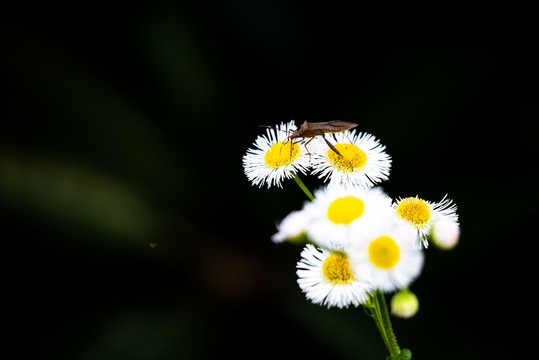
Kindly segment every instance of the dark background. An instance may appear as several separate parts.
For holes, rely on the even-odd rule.
[[[354,8],[285,1],[259,2],[228,0],[197,4],[156,2],[143,3],[45,2],[4,9],[0,26],[2,97],[0,143],[0,199],[3,269],[4,325],[18,359],[180,359],[284,357],[356,359],[383,359],[387,353],[372,321],[360,309],[330,310],[309,303],[296,285],[295,267],[301,249],[288,244],[271,244],[276,222],[307,199],[291,180],[284,183],[284,189],[257,189],[244,177],[241,158],[262,130],[257,125],[293,120],[326,121],[336,119],[359,123],[359,130],[372,133],[385,145],[394,162],[389,180],[381,185],[393,197],[418,195],[437,202],[447,193],[458,205],[463,237],[458,247],[448,253],[429,247],[423,272],[411,288],[420,298],[420,312],[411,320],[393,320],[399,344],[412,350],[415,359],[476,359],[529,358],[537,341],[536,240],[537,192],[536,179],[538,99],[537,13],[527,8],[501,6],[484,8]],[[315,178],[304,178],[312,190],[322,184]]]

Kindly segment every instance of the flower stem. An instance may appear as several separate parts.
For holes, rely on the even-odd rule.
[[[401,351],[397,343],[392,327],[384,294],[380,291],[376,291],[372,297],[369,305],[367,306],[371,309],[371,314],[373,318],[391,358],[397,358]]]
[[[297,174],[294,174],[294,180],[307,196],[311,201],[315,199],[313,195],[305,185],[302,181]]]

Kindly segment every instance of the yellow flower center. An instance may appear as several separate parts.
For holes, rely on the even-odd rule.
[[[273,144],[266,152],[264,159],[266,164],[270,167],[276,169],[280,167],[288,165],[292,163],[300,154],[300,149],[298,144],[294,144],[290,141],[281,141]]]
[[[370,243],[368,251],[370,261],[375,265],[382,268],[386,269],[390,269],[396,264],[398,260],[400,255],[400,251],[398,246],[392,238],[388,236],[381,236]]]
[[[347,197],[342,197],[335,200],[329,205],[328,210],[328,217],[332,222],[342,224],[348,224],[362,215],[364,210],[364,202],[360,199],[353,196],[345,196]]]
[[[344,254],[336,252],[332,252],[326,259],[323,264],[323,273],[326,278],[330,283],[337,284],[347,284],[355,280],[354,275],[350,267],[348,258]]]
[[[404,219],[410,222],[417,228],[422,228],[428,225],[428,223],[431,217],[431,212],[429,204],[425,201],[417,197],[410,197],[405,199],[401,200],[396,210],[398,215]]]
[[[346,172],[352,172],[361,169],[365,164],[367,160],[367,157],[364,151],[363,151],[357,146],[353,144],[344,143],[334,144],[335,147],[341,155],[337,154],[334,150],[329,150],[328,155],[329,161],[333,167],[339,170]]]

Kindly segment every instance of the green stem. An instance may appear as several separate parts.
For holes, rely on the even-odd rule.
[[[315,199],[313,195],[305,185],[302,181],[297,174],[294,174],[294,180],[307,196],[311,201]]]
[[[400,353],[400,349],[397,343],[392,327],[384,294],[380,291],[376,291],[374,295],[372,296],[370,304],[371,314],[379,331],[383,341],[391,357],[397,357]]]

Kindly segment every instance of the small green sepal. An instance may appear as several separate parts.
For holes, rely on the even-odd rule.
[[[408,349],[401,349],[399,354],[394,356],[390,356],[386,357],[386,360],[411,360],[412,358],[412,354],[410,350]]]

